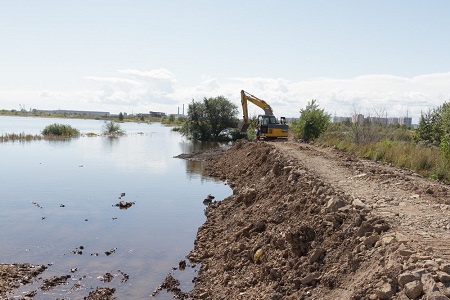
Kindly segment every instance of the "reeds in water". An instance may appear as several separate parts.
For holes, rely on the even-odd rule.
[[[40,135],[35,135],[22,133],[16,134],[18,133],[14,133],[8,134],[10,133],[3,134],[3,132],[0,136],[0,142],[17,141],[24,141],[41,140],[43,137]]]

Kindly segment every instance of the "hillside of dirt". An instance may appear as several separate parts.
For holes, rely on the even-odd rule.
[[[226,153],[210,163],[209,172],[227,182],[233,188],[233,195],[221,201],[212,202],[205,211],[207,220],[198,230],[194,248],[188,256],[192,263],[199,263],[201,267],[195,280],[195,287],[190,296],[195,299],[450,299],[450,251],[449,186],[425,179],[409,171],[396,169],[387,165],[359,159],[355,156],[332,149],[290,142],[270,143],[264,142],[252,143],[241,140],[236,142]]]

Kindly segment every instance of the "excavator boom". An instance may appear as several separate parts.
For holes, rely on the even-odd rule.
[[[252,103],[264,110],[264,115],[258,116],[258,125],[261,131],[261,138],[287,138],[288,134],[288,126],[285,122],[285,118],[280,118],[283,120],[281,125],[273,115],[273,111],[270,105],[265,101],[241,89],[241,102],[243,110],[243,122],[239,125],[239,129],[241,133],[246,133],[248,128],[250,124],[248,114],[248,102]]]

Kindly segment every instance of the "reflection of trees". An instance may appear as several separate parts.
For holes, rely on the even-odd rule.
[[[105,147],[106,149],[110,150],[116,145],[119,143],[119,138],[115,136],[109,136],[105,138],[104,138],[102,143]]]
[[[227,142],[211,142],[192,140],[187,140],[189,141],[184,141],[180,142],[180,146],[182,151],[182,153],[191,153],[208,150],[209,149],[217,147],[224,148],[228,148],[231,144]]]
[[[189,160],[185,160],[186,162],[186,173],[189,179],[194,179],[200,178],[201,182],[210,182],[208,181],[220,182],[219,178],[210,177],[208,172],[206,168],[206,162]]]

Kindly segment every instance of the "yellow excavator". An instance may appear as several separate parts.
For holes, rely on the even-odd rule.
[[[273,114],[273,111],[271,107],[268,103],[245,91],[241,89],[241,102],[243,110],[243,122],[239,124],[239,131],[244,134],[246,133],[248,128],[250,124],[248,114],[248,102],[252,103],[264,110],[264,115],[258,115],[258,125],[260,132],[260,139],[267,139],[288,138],[288,133],[289,127],[286,123],[286,119],[283,117],[281,117],[279,122]]]

